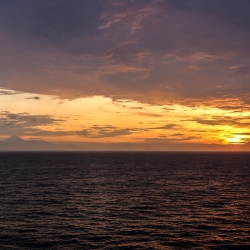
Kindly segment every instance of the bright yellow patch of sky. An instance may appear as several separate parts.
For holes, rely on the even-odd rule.
[[[132,100],[120,100],[114,101],[110,98],[98,96],[87,98],[81,98],[73,100],[61,100],[54,96],[40,95],[36,95],[28,93],[20,93],[13,95],[1,95],[0,100],[1,111],[7,111],[14,114],[26,112],[30,115],[47,115],[56,120],[55,122],[48,124],[42,124],[26,128],[26,132],[21,136],[26,139],[35,138],[40,138],[49,141],[73,141],[78,142],[82,141],[101,142],[142,142],[149,139],[168,140],[173,143],[195,143],[210,144],[214,143],[219,144],[240,144],[248,142],[250,136],[248,126],[244,127],[244,123],[239,123],[240,119],[248,121],[249,112],[237,113],[230,110],[221,110],[217,108],[205,106],[191,107],[174,104],[164,105],[152,105],[140,103]],[[38,129],[41,131],[51,131],[50,135],[39,136],[29,133],[29,129]],[[66,133],[58,136],[52,134],[59,131]],[[87,130],[87,134],[78,132]],[[31,99],[35,96],[39,98]],[[5,134],[4,137],[11,136]]]

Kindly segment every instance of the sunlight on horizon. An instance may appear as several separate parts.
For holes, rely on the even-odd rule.
[[[250,114],[247,112],[243,112],[238,115],[230,110],[222,110],[214,107],[202,106],[190,107],[178,104],[156,105],[141,103],[137,101],[124,99],[113,100],[109,97],[97,96],[85,98],[79,98],[71,100],[61,99],[55,96],[33,94],[29,93],[18,93],[14,95],[3,95],[0,103],[6,113],[2,112],[1,116],[13,123],[16,122],[16,131],[6,128],[5,138],[13,134],[17,134],[21,136],[25,139],[42,139],[53,142],[74,142],[119,143],[125,142],[136,143],[144,143],[150,140],[159,143],[172,143],[177,144],[181,143],[220,144],[244,144],[249,136],[247,135],[239,135],[229,136],[225,133],[231,134],[237,131],[243,134],[248,133],[248,129],[243,128],[239,128],[235,122],[230,123],[230,119],[233,121],[239,117]]]

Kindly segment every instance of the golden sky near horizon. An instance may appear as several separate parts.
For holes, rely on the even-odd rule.
[[[67,1],[32,1],[28,0],[16,5],[13,1],[1,2],[0,15],[1,72],[0,87],[0,136],[2,140],[16,134],[24,139],[41,139],[52,142],[67,143],[121,144],[125,143],[139,145],[134,149],[139,150],[143,144],[152,145],[152,149],[164,149],[164,145],[172,146],[176,149],[196,149],[205,145],[250,145],[250,65],[249,2],[221,1],[172,1],[168,0],[134,1],[85,1],[73,0],[71,4]]]
[[[208,106],[204,106],[192,107],[178,104],[158,105],[147,104],[129,100],[114,100],[100,96],[70,100],[47,95],[34,95],[26,93],[17,93],[14,95],[3,95],[0,102],[3,111],[0,114],[1,119],[6,125],[1,128],[2,138],[6,138],[12,134],[21,136],[25,139],[43,139],[47,141],[58,142],[65,142],[69,141],[80,142],[97,142],[105,143],[109,142],[116,143],[126,142],[135,143],[153,140],[157,140],[161,143],[174,143],[227,144],[240,144],[248,142],[250,135],[248,127],[250,113],[248,111],[242,112],[237,112],[229,110],[222,110],[216,107]]]

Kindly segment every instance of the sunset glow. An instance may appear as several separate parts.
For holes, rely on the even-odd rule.
[[[1,56],[0,103],[0,131],[1,141],[15,134],[26,140],[43,140],[78,149],[100,150],[108,148],[126,150],[249,150],[250,131],[249,44],[248,17],[247,8],[231,1],[226,9],[222,0],[213,4],[208,1],[201,1],[200,5],[193,1],[122,1],[74,1],[72,5],[65,1],[44,1],[40,2],[28,0],[17,8],[11,1],[2,1],[1,5],[0,40],[2,50]]]
[[[244,138],[244,136],[236,135],[234,137],[230,138],[227,139],[229,143],[238,144],[245,143]]]

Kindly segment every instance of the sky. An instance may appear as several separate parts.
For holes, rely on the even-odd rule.
[[[144,150],[250,150],[250,0],[70,0],[0,0],[0,141],[16,134],[25,140],[35,139],[85,149]]]

